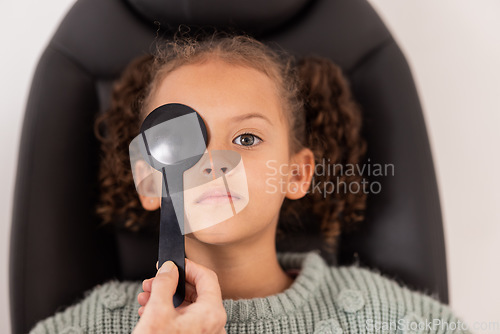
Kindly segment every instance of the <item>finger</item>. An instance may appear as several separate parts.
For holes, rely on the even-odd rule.
[[[174,311],[173,300],[173,296],[176,290],[178,279],[178,270],[176,265],[171,261],[166,261],[159,270],[153,282],[152,281],[151,293],[145,312],[149,309],[155,309],[162,310],[165,312]]]
[[[188,282],[186,282],[185,287],[185,300],[191,303],[195,302],[197,298],[196,288],[191,284]]]
[[[148,292],[141,292],[143,293],[139,293],[137,299],[139,303],[141,306],[145,306],[147,303],[150,297],[150,293]]]
[[[216,305],[222,303],[222,299],[221,294],[220,287],[217,276],[213,271],[186,258],[185,271],[186,269],[186,281],[194,286],[197,294],[196,302],[206,302],[212,305]]]
[[[138,313],[140,317],[141,317],[144,311],[144,306],[142,306],[138,309]]]
[[[185,312],[186,307],[192,304],[190,301],[186,300],[184,300],[176,309],[176,313],[177,312],[180,314],[186,313]]]
[[[151,292],[152,283],[154,279],[154,276],[153,278],[147,279],[143,281],[142,286],[143,290],[146,292]]]
[[[152,283],[154,279],[155,278],[151,278],[143,281],[143,288],[144,292],[139,293],[137,299],[140,305],[145,306],[150,298],[150,294]],[[189,302],[189,304],[195,302],[197,297],[197,295],[196,290],[194,286],[188,282],[186,282],[185,287],[185,300]]]
[[[160,269],[158,267],[159,262],[157,260],[156,265],[156,270]]]

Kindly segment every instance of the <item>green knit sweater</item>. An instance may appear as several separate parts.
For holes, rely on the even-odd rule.
[[[470,333],[470,330],[460,330],[455,328],[465,328],[449,307],[440,303],[430,296],[413,291],[373,271],[356,266],[331,267],[315,252],[307,253],[286,253],[278,254],[279,263],[286,270],[300,269],[300,271],[292,285],[281,293],[263,298],[233,300],[229,299],[223,300],[227,315],[226,330],[228,334],[237,333],[312,333],[316,334],[367,333]],[[67,334],[100,333],[131,333],[139,318],[137,296],[142,290],[142,282],[123,282],[111,281],[96,287],[85,296],[80,302],[53,316],[40,322],[32,329],[31,334],[59,333]]]

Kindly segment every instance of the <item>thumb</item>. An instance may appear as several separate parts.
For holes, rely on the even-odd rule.
[[[152,285],[150,298],[146,306],[150,306],[149,308],[160,310],[167,310],[174,309],[173,302],[173,296],[176,290],[178,282],[178,277],[179,275],[177,267],[172,261],[166,261],[161,267],[157,273]]]

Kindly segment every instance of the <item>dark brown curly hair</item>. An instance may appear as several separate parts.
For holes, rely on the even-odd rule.
[[[139,132],[140,125],[146,114],[145,110],[158,85],[167,74],[183,65],[199,63],[216,57],[229,63],[251,67],[264,73],[274,81],[281,97],[289,127],[290,151],[292,155],[307,146],[314,153],[316,164],[326,161],[337,168],[336,172],[313,176],[315,182],[338,184],[360,183],[362,176],[355,173],[340,175],[337,170],[343,165],[360,163],[367,146],[361,135],[362,116],[340,68],[328,59],[312,56],[297,60],[279,48],[275,49],[244,34],[234,35],[222,32],[217,32],[207,37],[194,37],[176,34],[173,39],[158,47],[155,54],[141,56],[128,65],[119,79],[114,84],[110,108],[95,119],[95,134],[101,142],[102,154],[99,178],[101,187],[100,198],[96,211],[105,224],[123,222],[127,229],[137,230],[146,225],[149,212],[143,209],[135,189],[129,160],[128,147],[131,141]],[[301,226],[301,217],[312,215],[314,223],[323,236],[325,250],[333,251],[339,234],[345,228],[363,220],[367,193],[340,190],[327,195],[320,192],[309,192],[304,198],[294,201],[285,199],[280,214],[278,229],[278,238]]]

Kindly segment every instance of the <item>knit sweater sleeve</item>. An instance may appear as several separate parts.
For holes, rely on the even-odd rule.
[[[438,301],[435,297],[409,288],[372,270],[352,266],[350,267],[341,267],[331,272],[336,277],[335,282],[346,282],[346,286],[340,289],[340,293],[336,295],[336,301],[343,314],[339,319],[344,328],[355,329],[352,327],[359,327],[352,332],[369,332],[426,333],[455,334],[459,333],[468,334],[472,333],[465,322],[452,312],[451,307]],[[354,314],[357,319],[353,319]]]
[[[139,319],[138,310],[140,306],[137,300],[138,293],[142,292],[142,286],[141,282],[125,282],[111,281],[98,286],[87,292],[81,301],[50,317],[37,323],[29,334],[53,334],[57,333],[64,334],[105,333],[131,333]]]

